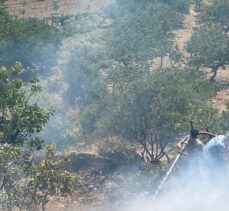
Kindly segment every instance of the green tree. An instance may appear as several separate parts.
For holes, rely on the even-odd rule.
[[[110,72],[112,78],[115,85],[120,80],[129,82],[140,75],[149,70],[148,64],[148,60],[151,60],[157,57],[160,57],[162,62],[164,56],[170,55],[171,59],[173,56],[174,50],[172,46],[172,42],[168,39],[167,32],[178,27],[180,23],[180,20],[175,12],[167,5],[159,3],[156,3],[151,5],[145,10],[134,15],[123,18],[121,21],[116,21],[113,26],[111,34],[111,38],[107,44],[107,50],[111,59],[115,60],[113,67]]]
[[[115,90],[110,97],[104,98],[103,103],[89,106],[93,109],[84,110],[88,112],[82,116],[82,129],[87,133],[93,137],[100,135],[111,137],[118,137],[124,141],[129,141],[133,144],[140,144],[142,148],[142,157],[152,163],[158,162],[162,157],[166,156],[165,148],[169,142],[173,142],[178,135],[187,130],[190,119],[194,119],[198,126],[207,122],[210,128],[214,124],[217,118],[217,112],[206,102],[214,95],[214,90],[209,84],[205,82],[203,74],[192,70],[167,69],[155,71],[146,76],[129,84],[123,91]],[[205,109],[206,113],[202,112]]]
[[[30,104],[29,99],[33,94],[41,90],[37,84],[38,80],[35,79],[31,81],[30,86],[30,90],[29,97],[26,96],[27,92],[22,79],[19,79],[18,77],[21,71],[22,66],[18,63],[10,69],[4,67],[0,68],[0,77],[1,82],[0,87],[0,101],[1,99],[0,108],[1,117],[0,126],[0,136],[1,134],[0,142],[21,145],[33,143],[34,139],[28,139],[32,133],[39,133],[47,122],[50,116],[54,111],[41,108],[36,104]]]
[[[210,79],[212,83],[215,79],[215,77],[219,68],[219,67],[223,67],[228,64],[229,60],[229,40],[228,35],[224,33],[220,26],[213,24],[204,24],[195,30],[190,40],[187,45],[187,50],[191,55],[190,60],[190,64],[195,66],[198,67],[206,67],[211,68],[213,74]]]
[[[36,76],[41,73],[44,74],[48,74],[50,71],[52,66],[55,64],[59,46],[63,36],[61,32],[55,28],[51,26],[46,24],[44,20],[40,20],[33,18],[23,19],[19,19],[11,17],[3,8],[0,8],[0,28],[2,29],[0,32],[0,65],[9,67],[15,63],[15,61],[20,61],[26,71],[22,72],[24,79],[30,80],[32,76]]]
[[[32,103],[31,98],[33,95],[41,90],[37,83],[38,81],[34,78],[27,86],[19,77],[23,67],[18,63],[10,68],[0,67],[0,154],[0,179],[1,183],[0,192],[0,210],[12,210],[15,208],[33,210],[35,205],[42,205],[43,211],[48,200],[48,196],[61,193],[64,194],[70,192],[71,187],[67,186],[73,181],[73,177],[68,172],[64,172],[60,167],[64,164],[62,160],[57,159],[54,148],[48,145],[45,149],[44,158],[40,162],[36,161],[36,157],[40,150],[45,147],[44,141],[39,137],[39,133],[47,123],[49,118],[53,113],[53,109],[46,109],[39,107],[37,103]]]
[[[220,25],[225,32],[226,34],[229,30],[229,21],[228,23],[229,17],[229,12],[228,14],[229,8],[229,1],[227,0],[211,0],[209,4],[206,5],[200,15],[200,21],[203,22],[212,22]]]
[[[112,34],[112,38],[108,44],[108,48],[111,53],[111,57],[117,61],[124,63],[124,64],[131,60],[136,59],[146,60],[154,57],[161,56],[157,51],[161,51],[163,55],[168,52],[171,47],[171,43],[167,40],[166,33],[171,30],[179,26],[179,20],[175,13],[166,5],[160,3],[152,5],[143,12],[133,16],[127,17],[120,21],[117,21],[113,26]],[[160,44],[163,43],[163,45]]]

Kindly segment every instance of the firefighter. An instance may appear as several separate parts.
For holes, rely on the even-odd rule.
[[[189,137],[185,140],[181,142],[179,142],[177,143],[177,147],[180,149],[182,149],[185,143],[187,142],[186,149],[187,155],[191,156],[196,155],[200,155],[203,149],[202,143],[201,142],[197,137],[199,133],[199,131],[195,129],[191,129]]]
[[[205,146],[203,150],[203,155],[204,161],[207,166],[211,168],[216,168],[224,166],[226,164],[225,159],[225,155],[229,152],[228,147],[229,149],[229,134],[227,135],[218,135],[211,139]]]

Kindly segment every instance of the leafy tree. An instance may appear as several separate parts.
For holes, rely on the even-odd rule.
[[[37,84],[38,80],[32,80],[30,88],[31,90],[29,97],[26,97],[26,90],[22,80],[18,78],[19,73],[20,74],[22,66],[18,63],[9,70],[3,66],[0,70],[1,83],[0,84],[0,97],[1,101],[0,106],[1,119],[0,124],[0,131],[1,139],[0,137],[2,143],[7,143],[21,145],[33,143],[34,139],[33,138],[29,140],[30,135],[34,133],[39,133],[47,122],[50,116],[53,112],[52,110],[48,110],[41,108],[36,104],[30,104],[28,101],[30,96],[31,96],[35,93],[40,91],[40,88]]]
[[[178,12],[184,13],[188,13],[189,11],[189,9],[191,1],[189,0],[169,0],[168,2],[171,8],[172,8]]]
[[[32,103],[31,98],[34,94],[41,90],[37,83],[38,81],[34,78],[26,87],[23,81],[19,77],[22,67],[19,63],[8,69],[4,67],[0,68],[0,155],[0,178],[1,182],[0,193],[0,210],[12,210],[15,208],[33,210],[35,205],[42,205],[43,211],[48,200],[48,196],[61,193],[70,193],[69,185],[73,180],[73,176],[59,168],[64,164],[62,160],[57,159],[54,148],[50,145],[45,148],[45,157],[38,163],[36,160],[36,156],[40,150],[45,147],[43,140],[38,135],[42,130],[49,118],[53,114],[53,110],[39,107],[36,103]]]
[[[133,59],[141,59],[145,60],[148,58],[156,57],[160,54],[158,51],[162,51],[164,54],[167,53],[169,48],[171,48],[171,44],[166,38],[166,33],[171,30],[179,26],[179,20],[175,13],[167,6],[163,4],[157,4],[152,5],[143,12],[139,14],[124,18],[123,20],[115,23],[113,27],[112,35],[112,39],[108,44],[108,48],[111,53],[112,58],[123,63],[127,62]],[[162,42],[165,45],[161,45]],[[165,49],[163,52],[163,47]]]
[[[50,67],[55,64],[59,45],[61,41],[62,37],[62,33],[55,28],[46,24],[44,20],[40,20],[32,18],[26,19],[17,19],[10,16],[8,14],[3,8],[0,8],[0,28],[2,29],[0,32],[0,38],[1,42],[0,49],[0,65],[9,67],[15,63],[15,61],[20,61],[26,71],[23,74],[24,79],[30,80],[32,76],[39,74],[37,73],[47,74]]]
[[[227,33],[229,30],[229,22],[228,24],[229,16],[229,12],[228,14],[229,8],[229,4],[228,0],[211,0],[209,4],[207,4],[200,15],[200,21],[203,22],[212,22],[220,25],[225,32]]]
[[[175,12],[170,9],[168,5],[159,3],[151,5],[145,10],[140,13],[130,16],[124,18],[120,21],[115,22],[111,34],[111,38],[107,44],[107,50],[111,59],[116,60],[111,71],[111,76],[115,84],[121,79],[128,82],[134,78],[138,78],[139,74],[143,74],[149,70],[148,64],[148,60],[151,60],[157,57],[161,57],[161,61],[164,56],[169,55],[172,57],[174,50],[172,47],[172,43],[167,36],[167,32],[179,26],[180,21]]]
[[[82,125],[82,129],[93,137],[99,134],[104,136],[108,135],[109,137],[116,136],[123,140],[127,140],[133,143],[142,145],[142,157],[152,163],[157,162],[166,155],[165,148],[169,142],[174,141],[175,137],[186,130],[190,119],[198,119],[197,124],[208,122],[214,125],[216,117],[213,114],[217,112],[206,103],[211,96],[213,96],[214,90],[203,79],[203,75],[195,70],[195,74],[190,70],[168,69],[169,70],[154,71],[145,77],[131,83],[123,91],[116,90],[109,99],[108,97],[101,104],[91,105],[95,110],[90,109],[90,113],[82,118],[83,123],[88,122]],[[204,109],[213,115],[209,116],[200,112]],[[106,132],[100,132],[104,130]]]
[[[209,81],[213,82],[214,81],[218,71],[219,67],[223,67],[228,64],[229,60],[229,40],[228,35],[224,33],[220,26],[213,24],[204,24],[195,30],[190,40],[187,45],[187,50],[190,54],[191,52],[190,64],[199,67],[207,67],[212,69],[213,74]]]
[[[106,87],[104,82],[100,73],[100,63],[99,63],[101,55],[100,54],[100,49],[93,48],[93,47],[77,45],[72,51],[66,65],[66,80],[69,86],[65,97],[73,104],[77,103],[78,106],[83,106],[97,100],[99,100],[102,95],[106,92]]]

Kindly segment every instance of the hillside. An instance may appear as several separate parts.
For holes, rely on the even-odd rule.
[[[61,211],[72,210],[87,211],[138,210],[145,206],[145,210],[152,210],[152,193],[165,173],[170,162],[178,152],[174,143],[189,131],[189,118],[193,118],[196,127],[209,127],[214,128],[214,118],[206,112],[219,115],[228,109],[226,105],[229,101],[229,67],[219,69],[216,79],[216,86],[211,86],[209,79],[212,73],[206,68],[201,68],[201,71],[185,70],[190,55],[185,49],[197,25],[197,18],[198,14],[193,3],[189,6],[189,12],[179,13],[179,20],[168,5],[158,4],[156,8],[150,7],[154,13],[159,7],[163,26],[152,21],[150,29],[147,24],[152,20],[150,15],[135,17],[132,21],[128,15],[120,25],[114,15],[120,15],[123,11],[115,13],[109,9],[103,13],[102,8],[116,0],[7,0],[4,4],[11,15],[21,19],[31,17],[50,20],[48,27],[52,27],[60,32],[64,32],[63,38],[60,43],[55,65],[51,67],[49,74],[41,76],[39,83],[44,91],[30,98],[41,106],[54,108],[55,112],[46,126],[38,131],[42,130],[42,138],[56,144],[58,152],[57,158],[61,158],[65,152],[70,156],[70,162],[66,165],[60,166],[77,176],[73,187],[74,191],[73,195],[66,197],[51,196],[47,206],[48,211]],[[160,43],[154,53],[158,51],[158,55],[152,60],[146,59],[149,54],[154,25],[160,33],[155,33]],[[167,38],[172,40],[171,48],[177,46],[182,58],[173,67],[170,47]],[[52,17],[59,17],[64,15],[70,15],[62,24],[51,20]],[[136,21],[139,28],[150,34],[144,39],[144,33],[134,30]],[[131,205],[139,202],[135,198],[149,201],[142,205],[142,201],[133,209]],[[168,201],[156,204],[162,211]],[[164,11],[170,11],[171,22],[169,22]],[[163,55],[165,59],[164,66],[160,67]],[[207,105],[209,101],[219,112]],[[131,204],[125,210],[126,202]],[[138,48],[139,43],[146,49]],[[145,18],[149,18],[144,28],[145,22]],[[180,201],[174,198],[174,204]],[[16,135],[20,131],[16,127]],[[216,87],[218,91],[214,98]],[[162,49],[164,45],[169,48]],[[144,71],[149,67],[150,71]],[[183,193],[179,192],[178,184],[178,195]],[[120,41],[124,46],[119,45]]]
[[[41,18],[62,15],[68,15],[84,13],[92,13],[101,10],[105,6],[110,4],[114,2],[114,0],[88,0],[86,1],[76,0],[17,0],[7,0],[4,4],[7,8],[10,14],[15,16],[22,17],[34,17]],[[195,10],[193,5],[191,5],[190,10],[188,14],[184,16],[183,24],[183,28],[178,30],[173,31],[174,37],[175,45],[177,45],[183,54],[187,56],[187,54],[184,49],[188,40],[190,39],[193,29],[196,25],[196,16],[198,15]],[[223,90],[219,91],[217,95],[212,101],[215,106],[218,110],[222,111],[226,110],[226,104],[229,100],[229,88],[227,88],[229,77],[229,67],[220,70],[216,78],[219,83],[223,85]],[[76,38],[72,38],[70,42],[78,41],[78,37],[74,37]],[[58,95],[54,96],[58,102],[62,99],[58,99]],[[66,45],[67,41],[63,42],[64,44],[63,49]],[[208,70],[205,71],[209,72]]]
[[[195,9],[194,5],[190,5],[189,13],[184,16],[183,23],[183,28],[178,30],[173,31],[175,44],[176,45],[178,46],[180,51],[187,57],[189,56],[185,50],[186,45],[189,40],[190,39],[193,32],[193,28],[197,26],[196,19],[198,12],[195,11]],[[221,68],[218,72],[216,79],[217,83],[219,83],[219,85],[223,86],[223,89],[217,93],[217,94],[212,101],[213,104],[220,112],[228,110],[226,105],[229,101],[229,90],[228,86],[229,78],[229,68],[227,65],[227,67],[223,69]],[[204,69],[203,71],[207,72],[210,78],[211,73],[209,69]]]
[[[41,18],[59,15],[68,15],[89,12],[94,12],[99,10],[105,6],[113,1],[114,0],[8,0],[4,3],[6,7],[7,7],[10,14],[15,16],[24,17],[34,17]]]

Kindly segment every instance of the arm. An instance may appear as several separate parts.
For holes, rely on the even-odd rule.
[[[185,146],[188,142],[189,138],[189,136],[186,137],[180,141],[176,143],[176,145],[179,150],[183,150]]]
[[[211,137],[211,138],[217,136],[214,134],[209,132],[203,131],[199,131],[199,133],[197,134],[202,135],[207,135]]]

